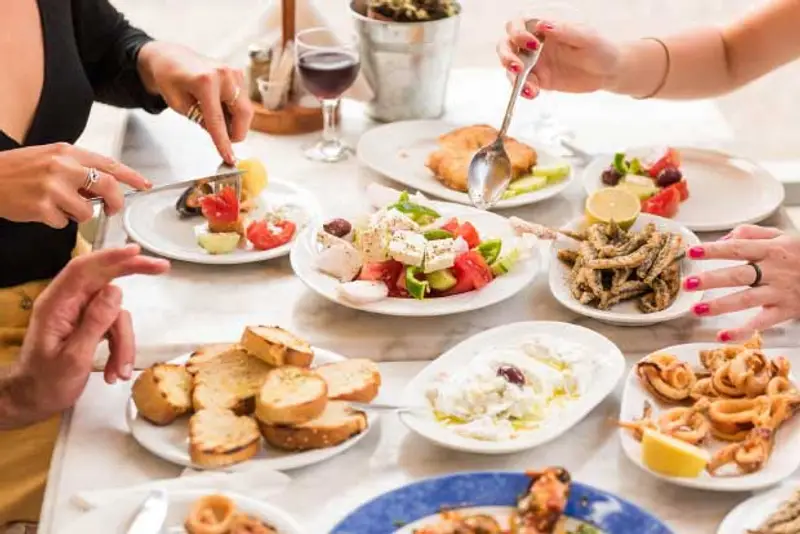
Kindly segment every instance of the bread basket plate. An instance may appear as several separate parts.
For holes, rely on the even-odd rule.
[[[753,491],[775,485],[790,476],[800,467],[800,457],[797,453],[796,445],[800,440],[800,419],[795,417],[778,428],[772,453],[762,469],[752,474],[724,476],[712,476],[704,471],[696,478],[682,478],[665,476],[650,470],[642,461],[641,445],[632,435],[630,431],[623,429],[619,431],[623,450],[632,462],[655,477],[680,486],[713,491],[728,492]],[[641,417],[645,401],[652,402],[655,418],[660,413],[672,407],[658,402],[642,385],[633,367],[626,379],[622,398],[619,421],[631,421]],[[719,343],[693,343],[667,347],[656,352],[675,355],[679,360],[687,362],[696,369],[702,368],[699,358],[699,351],[721,347]],[[800,349],[794,348],[784,349],[763,349],[762,352],[770,359],[780,356],[786,356],[794,366],[800,362]],[[724,444],[714,439],[712,444],[703,447],[712,453],[720,449]],[[790,374],[790,380],[795,381],[795,377]]]
[[[656,324],[679,318],[689,313],[692,307],[702,299],[703,291],[688,292],[681,288],[675,301],[666,309],[653,313],[644,313],[639,310],[634,299],[629,301],[620,303],[608,310],[601,310],[589,305],[583,304],[574,298],[570,290],[569,277],[570,268],[557,258],[558,251],[562,249],[574,249],[578,246],[577,242],[566,237],[560,237],[554,242],[550,256],[549,283],[553,296],[564,306],[575,313],[595,319],[602,322],[622,326],[644,326]],[[682,235],[684,247],[688,248],[700,244],[699,238],[687,228],[676,221],[648,214],[640,214],[632,227],[633,230],[640,230],[649,223],[653,222],[658,230]],[[684,258],[681,262],[681,278],[698,273],[709,266]],[[577,230],[584,226],[584,218],[582,217],[566,225],[566,229]]]
[[[175,209],[175,203],[183,191],[177,190],[168,190],[157,193],[139,195],[130,201],[123,215],[124,228],[129,237],[144,248],[163,257],[180,261],[211,265],[227,265],[259,262],[288,255],[294,241],[266,251],[258,251],[248,244],[247,248],[240,248],[230,253],[214,255],[207,252],[197,243],[197,234],[206,231],[203,217],[181,219]],[[257,207],[246,217],[250,220],[262,219],[267,212],[279,209],[285,211],[285,217],[297,224],[295,239],[305,225],[317,223],[321,210],[310,192],[287,181],[270,179],[269,186],[258,198]]]
[[[625,359],[619,348],[601,334],[580,326],[561,322],[531,321],[501,326],[482,332],[467,339],[446,352],[426,367],[408,384],[403,394],[403,404],[409,406],[426,406],[424,410],[400,413],[400,419],[410,430],[441,446],[462,451],[484,454],[508,454],[530,449],[544,444],[560,436],[577,424],[602,402],[616,387],[623,375],[625,368]],[[535,429],[520,431],[516,438],[492,441],[466,436],[455,431],[453,426],[444,424],[436,418],[427,397],[427,392],[443,374],[450,375],[468,366],[475,357],[517,346],[539,335],[571,341],[582,348],[586,356],[592,358],[594,367],[588,386],[579,399],[568,402],[562,407],[552,407]]]
[[[315,265],[317,250],[316,234],[321,228],[309,226],[297,240],[290,257],[292,267],[295,273],[309,288],[326,299],[351,308],[377,314],[396,316],[437,316],[461,313],[480,309],[503,301],[517,294],[531,283],[540,269],[541,257],[539,244],[528,257],[518,261],[508,273],[498,277],[481,289],[457,295],[420,300],[408,298],[388,298],[366,304],[356,304],[340,297],[337,288],[340,284],[338,280],[318,270]],[[503,241],[503,253],[507,252],[507,247],[513,247],[518,239],[507,219],[496,214],[457,204],[441,202],[433,202],[434,207],[444,218],[457,217],[460,221],[473,223],[483,239],[498,238]]]
[[[794,480],[766,492],[754,496],[739,505],[728,514],[720,525],[717,534],[742,534],[750,529],[756,531],[763,522],[774,513],[800,489],[800,482]]]
[[[764,168],[752,161],[713,150],[687,147],[676,147],[681,156],[681,169],[689,190],[689,198],[681,204],[674,220],[694,231],[705,232],[729,230],[740,224],[757,223],[767,218],[779,208],[783,202],[785,194],[784,186]],[[602,183],[601,175],[613,162],[614,154],[597,156],[583,171],[581,181],[588,194],[606,186]],[[624,151],[629,156],[645,155],[657,151],[659,147],[638,147]]]
[[[127,534],[132,520],[141,506],[146,495],[135,493],[87,512],[65,528],[56,530],[56,534],[84,534],[88,533]],[[281,534],[303,534],[302,528],[289,514],[271,504],[235,493],[221,492],[232,500],[238,510],[271,525]],[[183,528],[184,522],[195,502],[204,496],[216,493],[212,487],[207,490],[182,490],[168,493],[169,505],[162,532],[185,532]]]
[[[194,465],[190,459],[188,436],[188,417],[181,417],[169,426],[156,426],[140,417],[133,400],[129,399],[126,408],[126,419],[133,438],[143,447],[156,456],[175,464],[201,470],[206,468]],[[374,427],[378,417],[375,411],[369,411],[367,415],[368,423],[366,430],[337,446],[300,452],[291,452],[281,451],[264,445],[258,454],[248,461],[257,461],[266,469],[282,471],[300,468],[320,462],[337,455],[356,445]],[[314,347],[314,366],[344,361],[346,358],[336,353]],[[168,363],[183,364],[189,359],[188,355],[173,360]]]
[[[453,130],[465,126],[438,120],[416,120],[395,122],[374,128],[362,135],[357,146],[357,153],[361,163],[378,173],[406,186],[448,201],[463,204],[472,205],[467,193],[451,189],[439,182],[425,164],[429,154],[439,148],[438,137]],[[573,179],[572,172],[564,180],[534,192],[522,194],[499,202],[492,208],[496,210],[530,205],[556,196],[569,187]],[[547,166],[563,162],[527,140],[518,138],[518,140],[534,147],[538,155],[538,165]]]

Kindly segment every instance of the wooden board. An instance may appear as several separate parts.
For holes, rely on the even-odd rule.
[[[292,135],[309,133],[322,130],[323,126],[323,117],[321,108],[308,108],[290,104],[282,109],[273,111],[267,109],[260,104],[253,102],[255,112],[251,129],[262,132],[277,135]]]

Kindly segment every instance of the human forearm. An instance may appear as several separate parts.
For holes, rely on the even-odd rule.
[[[20,364],[13,364],[0,368],[0,431],[11,430],[31,425],[44,420],[52,414],[42,408],[41,403],[37,401],[36,384],[32,377],[21,368]]]

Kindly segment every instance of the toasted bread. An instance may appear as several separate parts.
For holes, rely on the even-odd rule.
[[[260,450],[260,437],[256,423],[252,418],[245,416],[238,416],[229,410],[211,409],[197,411],[189,420],[189,450],[192,463],[202,467],[211,468],[232,465],[252,458]]]
[[[180,416],[192,410],[191,396],[192,388],[191,376],[184,366],[169,364],[157,364],[142,372],[137,378],[132,387],[132,398],[140,415],[147,420],[157,425],[168,425]]]
[[[279,327],[271,326],[250,326],[245,329],[240,343],[247,352],[273,366],[280,367],[287,365],[299,367],[309,367],[313,360],[313,351],[309,343],[299,338],[293,334]]]
[[[328,386],[328,398],[334,400],[343,400],[366,403],[372,401],[378,394],[381,383],[381,377],[377,364],[370,360],[362,359],[352,359],[320,366],[314,370],[324,379]]]
[[[278,449],[290,451],[303,451],[307,450],[334,447],[363,432],[368,427],[368,421],[365,413],[351,408],[346,402],[336,401],[329,401],[323,413],[317,418],[297,426],[272,425],[257,421],[262,435],[268,444]]]
[[[194,377],[194,388],[192,396],[192,403],[195,410],[214,408],[233,410],[238,415],[251,414],[255,408],[255,398],[264,382],[267,375],[273,368],[262,361],[251,356],[239,347],[234,347],[216,357],[196,366]]]
[[[201,347],[193,352],[190,356],[186,364],[187,369],[190,374],[194,375],[200,366],[237,347],[235,344],[214,344]]]
[[[255,415],[258,420],[270,424],[297,425],[319,417],[323,412],[327,403],[328,389],[324,379],[312,371],[298,367],[286,366],[272,370],[268,375],[256,399]]]

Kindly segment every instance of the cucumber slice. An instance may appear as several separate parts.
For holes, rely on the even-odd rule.
[[[198,235],[197,239],[200,246],[209,253],[214,255],[227,254],[232,252],[238,247],[241,237],[238,233],[229,232],[231,233],[203,233]]]
[[[528,176],[511,182],[508,189],[517,192],[532,192],[544,188],[548,183],[548,178],[541,176]]]
[[[567,177],[570,174],[571,168],[567,163],[561,163],[549,166],[535,166],[532,172],[533,176],[542,177],[546,178],[550,181],[557,181]]]
[[[444,269],[432,272],[426,275],[427,280],[433,290],[442,291],[447,291],[456,285],[457,280],[449,269]]]

